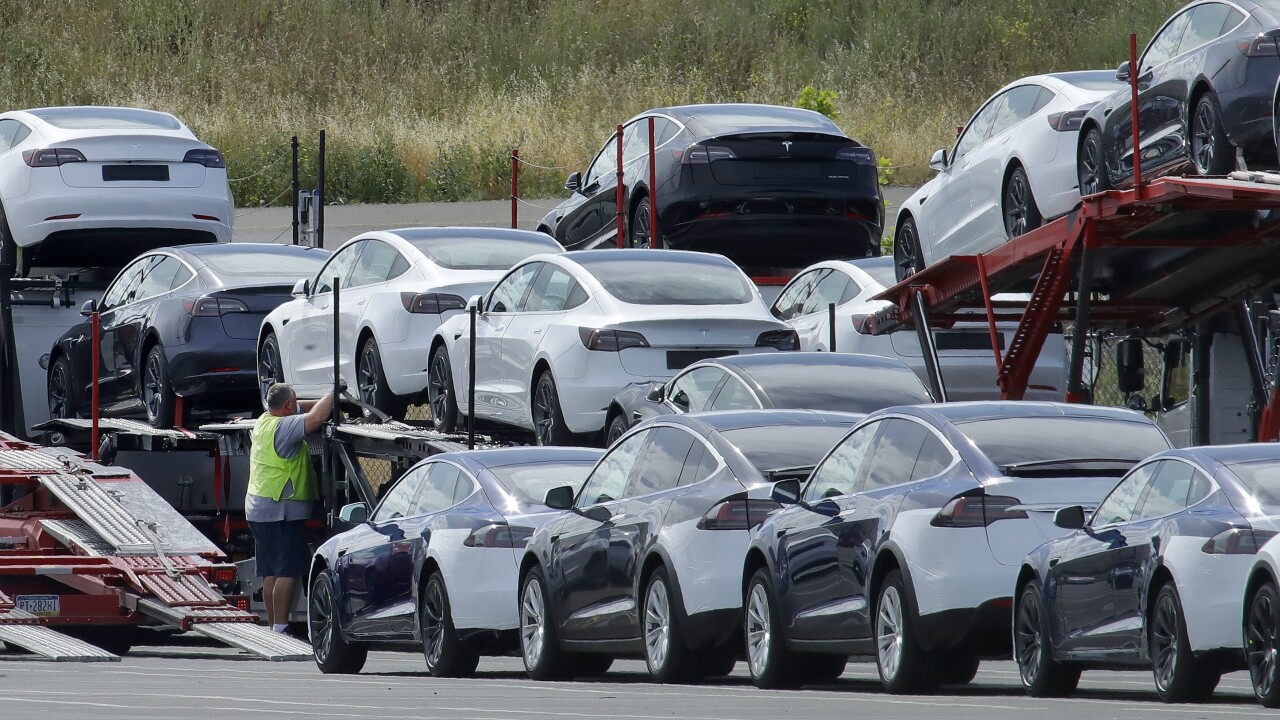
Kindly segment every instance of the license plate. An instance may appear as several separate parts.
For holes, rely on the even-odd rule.
[[[56,595],[18,595],[15,599],[16,608],[38,616],[55,617],[60,615],[60,597]]]
[[[102,167],[103,181],[169,181],[169,167],[165,165],[106,165]]]
[[[667,369],[676,370],[682,369],[693,363],[704,359],[736,355],[738,352],[731,350],[711,350],[707,351],[668,351],[667,356]]]

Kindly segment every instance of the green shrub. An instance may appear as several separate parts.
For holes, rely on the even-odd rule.
[[[836,109],[837,94],[833,91],[827,90],[819,90],[811,86],[805,86],[795,102],[796,107],[818,112],[831,119],[837,119],[839,115]]]

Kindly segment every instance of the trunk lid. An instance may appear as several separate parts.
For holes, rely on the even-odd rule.
[[[50,147],[72,148],[82,153],[87,161],[66,163],[57,168],[64,183],[72,187],[131,188],[146,187],[199,187],[205,182],[206,168],[198,163],[182,161],[189,150],[208,148],[206,144],[180,134],[134,135],[105,134],[101,135],[88,135],[52,144]]]
[[[731,157],[711,155],[710,168],[715,181],[725,185],[762,186],[844,187],[854,185],[876,186],[877,180],[874,157],[870,150],[853,140],[836,135],[802,132],[755,132],[723,136],[704,141],[703,145],[725,148],[732,153]]]
[[[1066,535],[1073,531],[1057,527],[1053,522],[1055,511],[1073,505],[1083,505],[1087,515],[1106,497],[1121,479],[1125,471],[1117,469],[1075,474],[1060,473],[1035,477],[1002,477],[986,483],[984,487],[986,495],[1018,498],[1020,502],[1015,508],[1023,511],[1027,518],[998,520],[986,526],[987,536],[993,556],[1001,565],[1019,565],[1030,552],[1044,543]]]

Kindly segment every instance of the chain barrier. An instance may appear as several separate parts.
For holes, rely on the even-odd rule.
[[[286,151],[274,160],[265,165],[257,171],[249,175],[237,178],[232,178],[228,179],[228,183],[235,183],[254,178],[275,167],[289,157],[291,151]]]
[[[245,209],[241,212],[236,213],[236,217],[238,218],[247,216],[273,205],[274,203],[282,198],[291,191],[291,187],[286,187],[284,190],[272,199],[261,204]]]

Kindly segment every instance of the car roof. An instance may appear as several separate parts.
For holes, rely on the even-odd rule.
[[[972,401],[921,405],[893,409],[897,411],[913,411],[954,424],[988,420],[1046,417],[1065,417],[1098,418],[1132,422],[1149,423],[1145,416],[1132,410],[1092,405],[1023,401]]]
[[[466,461],[488,468],[501,467],[516,465],[555,462],[596,462],[605,452],[600,449],[573,447],[525,446],[492,449],[456,451],[432,455],[428,460],[443,460]]]
[[[589,269],[592,265],[623,260],[637,262],[677,261],[731,267],[737,268],[728,258],[717,254],[682,250],[660,249],[629,249],[582,250],[566,252],[556,256],[563,260],[570,261]]]
[[[732,133],[789,131],[794,132],[814,132],[837,135],[844,137],[845,133],[827,117],[814,111],[793,107],[762,104],[738,103],[722,103],[675,106],[652,109],[641,115],[666,114],[681,122],[699,139]]]
[[[1162,453],[1157,457],[1181,457],[1193,460],[1209,459],[1223,465],[1271,460],[1280,462],[1280,443],[1250,443],[1215,446],[1200,446],[1176,449]]]
[[[21,115],[34,124],[46,124],[62,129],[85,130],[110,130],[149,131],[162,132],[187,131],[186,126],[175,116],[169,113],[141,108],[117,106],[102,106],[82,105],[80,106],[49,106],[25,109],[13,112]],[[141,127],[114,127],[109,124],[98,126],[93,125],[65,127],[58,124],[58,120],[73,120],[78,118],[83,120],[96,119],[112,119],[116,121],[133,121],[147,124]]]
[[[194,257],[202,257],[225,254],[242,254],[285,255],[316,253],[331,254],[328,250],[303,246],[286,245],[267,243],[197,243],[157,249],[175,251]]]
[[[886,369],[912,371],[904,362],[897,358],[856,353],[806,352],[781,352],[777,353],[754,353],[720,357],[698,362],[699,365],[720,364],[738,369],[750,377],[754,368],[796,365],[831,367],[836,366],[861,369]]]
[[[437,239],[479,238],[507,238],[525,240],[545,240],[549,247],[559,245],[552,237],[544,233],[528,230],[504,228],[466,226],[450,227],[422,226],[391,229],[380,231],[397,236],[407,241]]]
[[[749,428],[786,425],[818,425],[831,424],[852,426],[866,416],[860,414],[824,411],[784,409],[757,409],[755,410],[736,410],[669,415],[660,416],[661,420],[690,425],[722,432]]]

